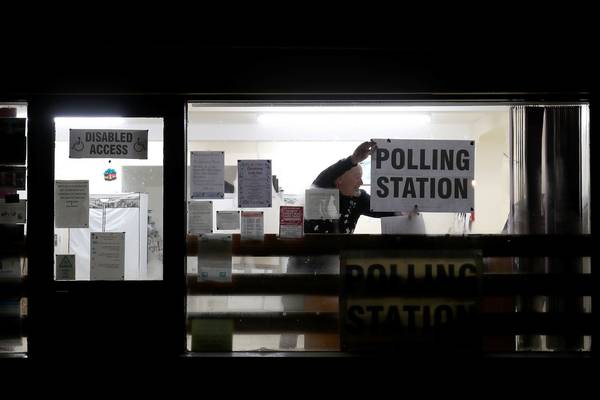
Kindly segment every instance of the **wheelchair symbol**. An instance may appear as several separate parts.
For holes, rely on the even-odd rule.
[[[141,142],[141,138],[139,137],[138,137],[136,142],[133,147],[136,152],[140,152],[146,150],[146,146]]]
[[[71,147],[71,149],[79,152],[83,150],[84,149],[84,145],[82,141],[81,142],[81,137],[76,138],[78,139],[76,143],[74,143]]]

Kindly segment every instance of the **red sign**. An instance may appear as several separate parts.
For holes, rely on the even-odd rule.
[[[291,206],[280,206],[280,237],[285,238],[299,238],[303,237],[303,227],[304,223],[303,214],[303,207]]]

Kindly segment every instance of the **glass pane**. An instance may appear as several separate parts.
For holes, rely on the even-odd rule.
[[[55,122],[56,136],[55,153],[55,280],[161,280],[163,275],[163,122],[161,118],[68,118],[56,117]]]

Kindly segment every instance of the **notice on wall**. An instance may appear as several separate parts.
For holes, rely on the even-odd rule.
[[[110,158],[133,159],[148,159],[148,130],[129,130],[107,129],[70,129],[69,144],[69,158]]]
[[[60,228],[89,228],[89,181],[85,180],[57,180],[55,183],[55,227]]]
[[[235,230],[240,229],[240,211],[216,211],[216,218],[217,230]]]
[[[205,234],[200,237],[198,243],[198,281],[231,282],[232,276],[232,236],[229,234]]]
[[[89,234],[91,238],[90,243],[91,247],[90,252],[90,280],[124,280],[124,266],[125,244],[125,232],[93,232]]]
[[[25,134],[26,120],[25,118],[0,118],[0,143],[3,143],[0,147],[0,164],[17,164],[21,165],[25,164],[26,154],[26,138]]]
[[[21,200],[15,203],[13,202],[9,202],[7,203],[5,199],[0,199],[0,224],[17,224],[26,222],[26,208],[27,200]]]
[[[76,263],[75,255],[62,255],[56,254],[56,280],[75,280],[75,261]]]
[[[191,324],[192,341],[191,348],[191,352],[231,352],[233,348],[233,338],[234,324],[232,319],[209,319],[204,318],[200,319],[192,319]]]
[[[261,211],[257,212],[241,212],[241,234],[240,236],[241,240],[264,240],[264,213]]]
[[[223,199],[225,190],[224,161],[224,151],[192,151],[190,154],[190,160],[191,198],[196,199]]]
[[[280,238],[302,238],[304,229],[304,211],[303,207],[293,206],[280,206],[280,217],[279,234]]]
[[[330,189],[312,188],[305,191],[305,219],[310,220],[316,220],[325,219],[332,220],[339,219],[339,189]]]
[[[238,160],[238,207],[243,208],[263,207],[267,208],[272,206],[272,193],[273,189],[272,185],[271,164],[271,160]]]
[[[474,206],[474,192],[472,182],[474,178],[475,154],[475,145],[473,141],[453,140],[402,140],[374,139],[377,145],[371,164],[371,210],[376,211],[412,211],[416,205],[419,211],[432,212],[471,212]]]
[[[21,259],[17,257],[9,257],[5,258],[0,258],[0,280],[10,280],[17,279],[21,278]]]
[[[213,205],[212,201],[188,201],[188,233],[195,234],[213,233]]]

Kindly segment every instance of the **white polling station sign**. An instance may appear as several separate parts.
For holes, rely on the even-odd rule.
[[[69,158],[112,158],[135,159],[148,159],[148,130],[129,130],[107,129],[70,129],[69,146]]]
[[[475,155],[475,141],[463,140],[405,140],[373,139],[377,145],[371,164],[371,210],[376,211],[410,211],[417,207],[419,211],[429,212],[473,212],[474,202],[474,192],[472,182],[474,177]]]

